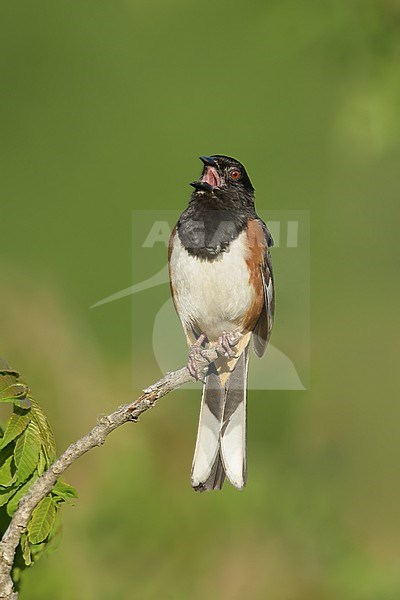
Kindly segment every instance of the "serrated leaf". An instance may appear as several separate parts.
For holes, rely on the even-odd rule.
[[[24,412],[20,409],[16,408],[14,412],[8,421],[4,435],[1,441],[0,448],[1,449],[3,448],[21,434],[25,429],[30,421],[30,417],[29,413]]]
[[[19,373],[9,367],[8,363],[0,358],[0,402],[13,402],[17,405],[23,408],[30,408],[30,403],[27,397],[29,393],[29,387],[22,382],[18,382]]]
[[[8,368],[4,368],[0,366],[0,376],[11,376],[16,378],[17,380],[20,376],[20,373],[10,367]]]
[[[54,524],[56,512],[54,504],[50,496],[45,496],[40,502],[33,512],[31,518],[28,523],[27,530],[29,542],[32,544],[38,544],[44,541],[48,536]]]
[[[13,488],[0,489],[0,507],[6,505],[13,496],[16,493],[17,489],[16,487],[11,487]],[[7,506],[7,513],[8,511],[8,504]]]
[[[21,545],[22,555],[26,566],[30,566],[32,562],[31,553],[29,544],[28,539],[26,534],[22,534],[20,542]]]
[[[11,499],[8,502],[7,507],[7,515],[12,516],[18,507],[18,504],[21,499],[28,491],[32,485],[38,478],[35,472],[30,479],[17,489],[14,489],[13,492],[14,495],[10,495]]]
[[[4,461],[0,467],[0,486],[4,487],[8,487],[12,485],[15,481],[16,477],[15,470],[13,467],[13,456],[11,455]]]
[[[19,482],[22,483],[30,476],[37,466],[40,448],[41,446],[39,432],[35,423],[31,421],[25,431],[17,440],[14,451],[14,457],[17,470],[17,477]]]
[[[18,378],[12,371],[6,370],[2,370],[0,373],[0,393],[3,393],[5,389],[6,389],[15,384],[18,383]]]
[[[56,446],[54,436],[52,430],[48,421],[42,409],[35,399],[29,397],[31,404],[31,409],[32,415],[39,429],[41,440],[42,446],[50,463],[56,459]]]
[[[13,400],[12,399],[14,406],[16,406],[26,410],[27,409],[31,408],[31,402],[29,398],[27,397],[20,397],[22,398],[17,398]]]
[[[78,498],[78,494],[76,489],[72,486],[64,482],[59,480],[57,481],[52,490],[52,493],[64,501],[69,501]]]
[[[11,383],[9,386],[3,387],[0,391],[0,402],[14,402],[14,401],[25,397],[29,391],[29,388],[25,385],[21,383]]]

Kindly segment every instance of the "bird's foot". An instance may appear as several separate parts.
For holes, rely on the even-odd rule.
[[[201,334],[194,344],[190,348],[188,359],[187,368],[191,376],[197,380],[197,381],[201,380],[201,371],[199,367],[199,363],[204,361],[203,350],[202,345],[206,338],[205,334]]]
[[[219,355],[229,358],[238,358],[234,349],[238,342],[238,336],[235,332],[229,333],[224,331],[219,338],[216,346],[216,350]]]

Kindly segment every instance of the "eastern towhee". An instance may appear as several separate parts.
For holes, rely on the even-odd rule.
[[[274,283],[269,249],[273,246],[273,240],[264,222],[257,216],[254,205],[254,189],[243,165],[235,159],[221,155],[200,157],[204,165],[201,179],[191,184],[195,189],[171,236],[169,247],[169,268],[171,289],[175,307],[184,329],[190,347],[188,369],[196,379],[200,379],[196,354],[202,351],[207,343],[216,347],[220,357],[209,365],[205,378],[196,446],[191,475],[192,486],[198,491],[221,489],[225,476],[239,490],[246,484],[246,390],[250,340],[253,335],[253,349],[258,357],[263,356],[272,329],[274,314]]]

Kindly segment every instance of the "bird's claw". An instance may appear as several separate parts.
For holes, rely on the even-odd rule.
[[[235,336],[229,333],[225,332],[219,337],[216,347],[216,350],[219,355],[229,358],[239,358],[234,349],[233,349],[237,343]]]
[[[202,382],[201,376],[204,369],[200,369],[199,363],[204,361],[206,357],[203,355],[203,351],[202,344],[206,336],[202,335],[191,347],[189,352],[187,368],[191,376],[198,381],[201,380]]]
[[[189,372],[191,376],[197,380],[201,379],[200,378],[199,360],[198,356],[202,354],[201,353],[201,349],[198,347],[192,347],[189,353],[189,355],[187,367]]]

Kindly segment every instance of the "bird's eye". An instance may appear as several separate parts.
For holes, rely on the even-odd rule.
[[[232,169],[229,173],[230,178],[235,181],[239,180],[241,177],[241,172],[237,169]]]

